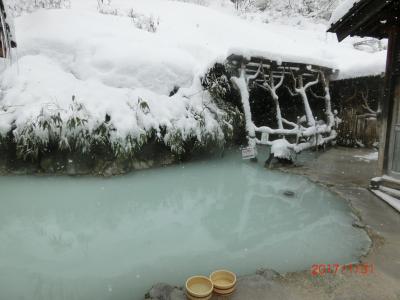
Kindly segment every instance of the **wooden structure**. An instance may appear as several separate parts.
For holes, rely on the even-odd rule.
[[[376,118],[368,117],[364,115],[359,115],[356,108],[349,108],[343,110],[340,117],[342,121],[339,125],[338,132],[339,130],[339,135],[336,142],[340,145],[351,147],[364,146],[371,148],[379,141],[378,123]]]
[[[327,76],[335,75],[332,69],[315,65],[309,64],[290,62],[279,62],[262,57],[250,57],[250,59],[246,59],[241,55],[237,55],[231,54],[227,59],[230,65],[234,67],[239,68],[244,60],[245,60],[246,69],[246,73],[248,76],[252,76],[257,73],[257,71],[261,63],[266,71],[266,77],[270,76],[269,75],[269,70],[271,70],[274,77],[279,78],[283,73],[290,76],[292,72],[294,75],[300,74],[306,79],[314,79],[316,75],[319,71],[323,71]]]
[[[369,148],[375,147],[379,145],[380,131],[380,122],[377,120],[381,110],[380,101],[384,91],[384,73],[383,76],[374,76],[367,78],[363,77],[359,78],[352,78],[341,80],[333,81],[330,86],[332,93],[331,95],[337,105],[340,115],[341,122],[338,127],[338,131],[337,144],[350,147],[365,146]]]
[[[11,48],[15,48],[17,45],[14,38],[13,33],[13,24],[9,23],[12,22],[11,16],[7,15],[7,10],[4,4],[4,0],[0,0],[0,57],[4,58],[9,56],[9,52],[11,51]]]
[[[385,38],[389,39],[386,70],[385,91],[383,98],[382,109],[380,117],[381,125],[380,153],[379,154],[379,167],[383,180],[378,182],[373,182],[371,186],[378,188],[385,183],[385,179],[390,182],[390,191],[385,186],[384,190],[392,196],[396,196],[400,199],[400,170],[400,0],[360,0],[354,4],[346,14],[329,28],[329,32],[336,33],[339,40],[340,41],[349,36],[371,37],[380,39]],[[397,190],[392,190],[393,186]]]

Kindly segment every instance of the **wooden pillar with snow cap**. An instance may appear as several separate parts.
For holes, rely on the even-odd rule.
[[[371,187],[378,192],[374,192],[387,202],[400,211],[400,94],[400,0],[387,0],[383,1],[371,0],[347,0],[340,5],[333,15],[331,21],[331,26],[328,31],[335,33],[340,41],[349,36],[359,36],[363,37],[367,36],[380,39],[385,38],[389,39],[387,55],[385,88],[385,92],[382,98],[382,110],[380,116],[381,128],[381,134],[379,156],[379,172],[383,177],[371,180]],[[384,191],[385,195],[381,195]]]
[[[249,78],[246,73],[246,66],[247,60],[242,56],[231,56],[232,58],[231,62],[234,67],[237,71],[237,76],[231,77],[231,81],[237,88],[239,92],[242,103],[243,110],[245,118],[245,124],[247,135],[247,147],[242,150],[242,158],[247,159],[256,160],[257,153],[256,146],[256,139],[255,128],[254,124],[252,120],[252,114],[250,104],[249,82]]]
[[[0,57],[4,58],[9,57],[12,48],[16,48],[17,44],[15,39],[13,19],[6,6],[4,0],[0,0]]]

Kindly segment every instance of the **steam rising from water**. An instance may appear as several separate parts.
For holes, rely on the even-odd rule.
[[[302,177],[269,171],[256,164],[241,161],[237,153],[220,160],[192,163],[165,168],[133,173],[129,175],[110,179],[57,177],[0,177],[0,298],[9,300],[110,299],[141,299],[153,283],[160,282],[183,285],[186,277],[195,274],[208,274],[217,268],[228,268],[240,274],[251,273],[262,266],[283,272],[307,269],[315,263],[346,263],[355,261],[368,248],[370,241],[364,231],[351,227],[353,219],[346,202]],[[294,196],[288,197],[283,194],[287,190],[294,191]]]

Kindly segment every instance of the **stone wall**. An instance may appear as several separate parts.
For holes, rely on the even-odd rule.
[[[172,153],[170,149],[163,144],[155,141],[153,141],[143,146],[134,156],[128,157],[115,157],[106,151],[102,152],[101,151],[84,154],[79,152],[59,151],[49,151],[41,153],[36,159],[24,159],[16,156],[15,143],[0,144],[0,175],[23,175],[27,174],[34,175],[69,175],[73,176],[82,175],[108,176],[121,175],[133,171],[157,167],[161,167],[203,157],[219,156],[223,154],[224,149],[216,145],[211,145],[207,148],[197,148],[188,142],[187,149],[184,155],[179,155]],[[229,142],[225,147],[230,147],[233,142]]]

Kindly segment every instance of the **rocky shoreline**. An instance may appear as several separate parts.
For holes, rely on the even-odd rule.
[[[119,158],[115,159],[111,158],[93,158],[85,156],[69,154],[63,154],[49,155],[36,162],[10,159],[4,156],[0,157],[0,175],[57,175],[82,176],[87,175],[108,177],[125,174],[133,171],[147,169],[155,167],[161,167],[174,164],[179,162],[178,158],[170,153],[163,153],[163,155],[157,155],[150,159],[145,159],[139,158],[129,159]]]

